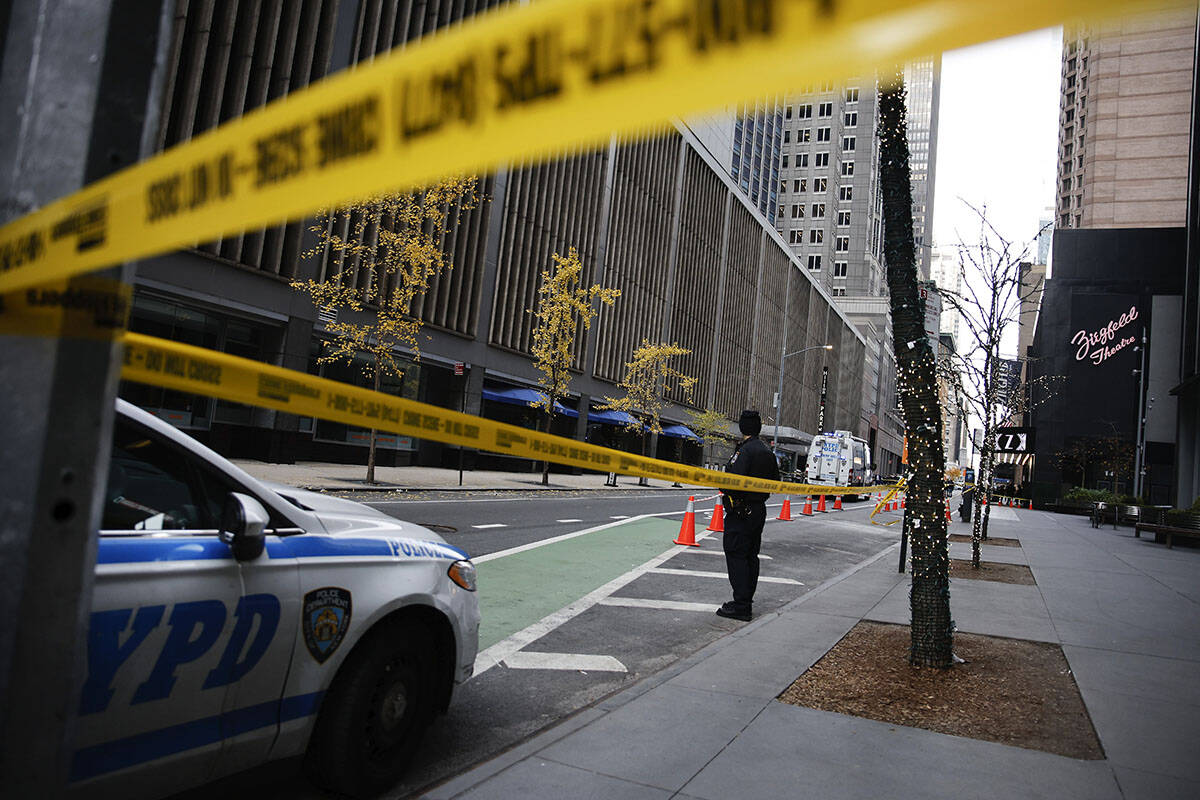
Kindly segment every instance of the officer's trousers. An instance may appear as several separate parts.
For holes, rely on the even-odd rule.
[[[736,610],[749,613],[759,577],[759,554],[765,518],[765,502],[752,502],[738,507],[745,510],[745,515],[733,512],[727,514],[724,521],[723,548],[725,555],[729,579],[733,593],[733,602]]]

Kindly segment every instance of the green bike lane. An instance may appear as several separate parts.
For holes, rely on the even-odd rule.
[[[482,651],[560,611],[614,580],[675,549],[673,542],[679,531],[679,521],[654,518],[636,518],[562,538],[509,553],[498,553],[476,565],[482,618],[479,646]]]

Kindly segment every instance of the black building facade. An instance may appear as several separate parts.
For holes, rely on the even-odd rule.
[[[1067,229],[1054,231],[1053,276],[1047,280],[1030,355],[1030,376],[1061,376],[1066,379],[1052,397],[1035,397],[1030,419],[1037,432],[1033,494],[1036,502],[1052,502],[1074,484],[1134,495],[1140,401],[1145,404],[1142,496],[1154,503],[1174,503],[1177,491],[1175,474],[1177,405],[1170,393],[1179,373],[1180,332],[1185,274],[1185,230],[1181,228],[1141,228],[1137,229]]]

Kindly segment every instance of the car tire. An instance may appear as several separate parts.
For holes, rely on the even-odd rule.
[[[434,714],[435,657],[431,634],[418,622],[383,625],[372,633],[347,657],[324,698],[306,755],[306,770],[317,785],[333,791],[356,797],[374,795],[395,784],[401,778]]]

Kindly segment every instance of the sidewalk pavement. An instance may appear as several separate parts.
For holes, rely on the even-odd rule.
[[[1200,798],[1200,613],[1200,550],[1164,548],[1124,530],[1091,529],[1086,518],[995,508],[989,533],[1021,540],[1021,549],[984,546],[986,560],[1028,563],[1038,585],[1022,586],[975,580],[953,581],[950,606],[959,631],[1059,643],[1064,650],[1105,753],[1105,760],[1088,761],[784,704],[774,699],[860,620],[909,623],[908,576],[896,573],[896,545],[814,589],[776,613],[767,614],[689,658],[585,710],[523,744],[428,792],[426,799],[691,798],[698,800],[805,798],[1125,798],[1129,799]],[[969,545],[953,543],[951,557],[969,558]],[[968,526],[955,522],[951,532],[967,532]]]
[[[460,487],[458,469],[413,466],[395,467],[376,466],[376,484],[366,484],[366,466],[319,462],[299,462],[292,464],[275,464],[245,459],[231,459],[235,464],[255,478],[318,491],[535,491],[570,491],[611,488],[605,486],[607,475],[594,473],[578,475],[550,472],[548,487],[541,484],[541,472],[463,471]],[[638,486],[638,477],[621,475],[616,478],[620,489],[667,489],[672,487],[669,481],[648,479],[648,486]]]

